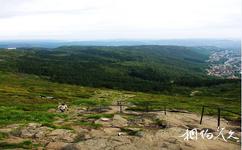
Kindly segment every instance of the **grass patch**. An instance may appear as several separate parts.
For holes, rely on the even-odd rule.
[[[0,140],[4,139],[8,137],[8,134],[3,132],[0,132]]]
[[[168,126],[166,121],[165,120],[155,119],[155,121],[154,121],[157,126],[162,129],[166,128]]]
[[[102,127],[102,125],[97,123],[94,123],[86,121],[79,121],[77,124],[81,126],[86,127],[97,129],[101,127]]]
[[[133,130],[126,128],[121,128],[121,132],[126,132],[128,135],[133,136],[140,136],[140,134],[139,134],[141,130]]]
[[[67,126],[57,126],[53,124],[49,123],[44,123],[41,125],[45,126],[55,129],[60,129],[73,130],[71,127]]]
[[[11,143],[10,145],[10,143],[6,143],[4,142],[0,143],[0,147],[4,149],[12,149],[17,148],[30,149],[34,146],[31,141],[26,141],[19,143],[15,144]]]
[[[84,115],[85,118],[90,119],[94,119],[107,118],[111,118],[115,115],[111,114],[87,114],[89,115]]]
[[[16,107],[6,107],[2,106],[1,108],[0,106],[0,125],[4,125],[16,123],[24,123],[35,122],[44,123],[49,122],[53,122],[55,117],[64,117],[67,115],[63,114],[59,114],[49,113],[45,111],[25,111]]]
[[[13,130],[9,133],[12,135],[18,137],[20,137],[22,133],[21,132],[21,128],[17,128]]]
[[[85,138],[85,134],[84,133],[80,133],[75,137],[74,142],[75,143],[86,140]]]

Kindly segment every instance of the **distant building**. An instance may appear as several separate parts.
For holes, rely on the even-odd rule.
[[[9,50],[15,50],[17,48],[6,48]]]

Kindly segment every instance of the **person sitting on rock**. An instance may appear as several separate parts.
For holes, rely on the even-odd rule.
[[[59,111],[64,112],[68,110],[68,108],[66,104],[62,103],[62,104],[58,106],[58,110],[61,110]]]

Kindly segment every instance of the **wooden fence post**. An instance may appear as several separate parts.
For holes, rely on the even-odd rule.
[[[222,109],[218,108],[218,127],[220,127],[220,114],[221,110]]]
[[[121,114],[122,112],[122,103],[123,102],[119,101],[120,111]]]
[[[124,112],[122,110],[122,104],[120,104],[120,113]]]
[[[204,107],[203,105],[202,110],[200,122],[201,125],[202,123],[202,122],[204,111]]]
[[[166,116],[166,106],[164,106],[164,113]]]

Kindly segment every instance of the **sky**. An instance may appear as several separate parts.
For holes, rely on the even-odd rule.
[[[0,40],[52,39],[55,40],[96,40],[119,39],[167,39],[190,38],[241,38],[241,0],[0,0]]]

